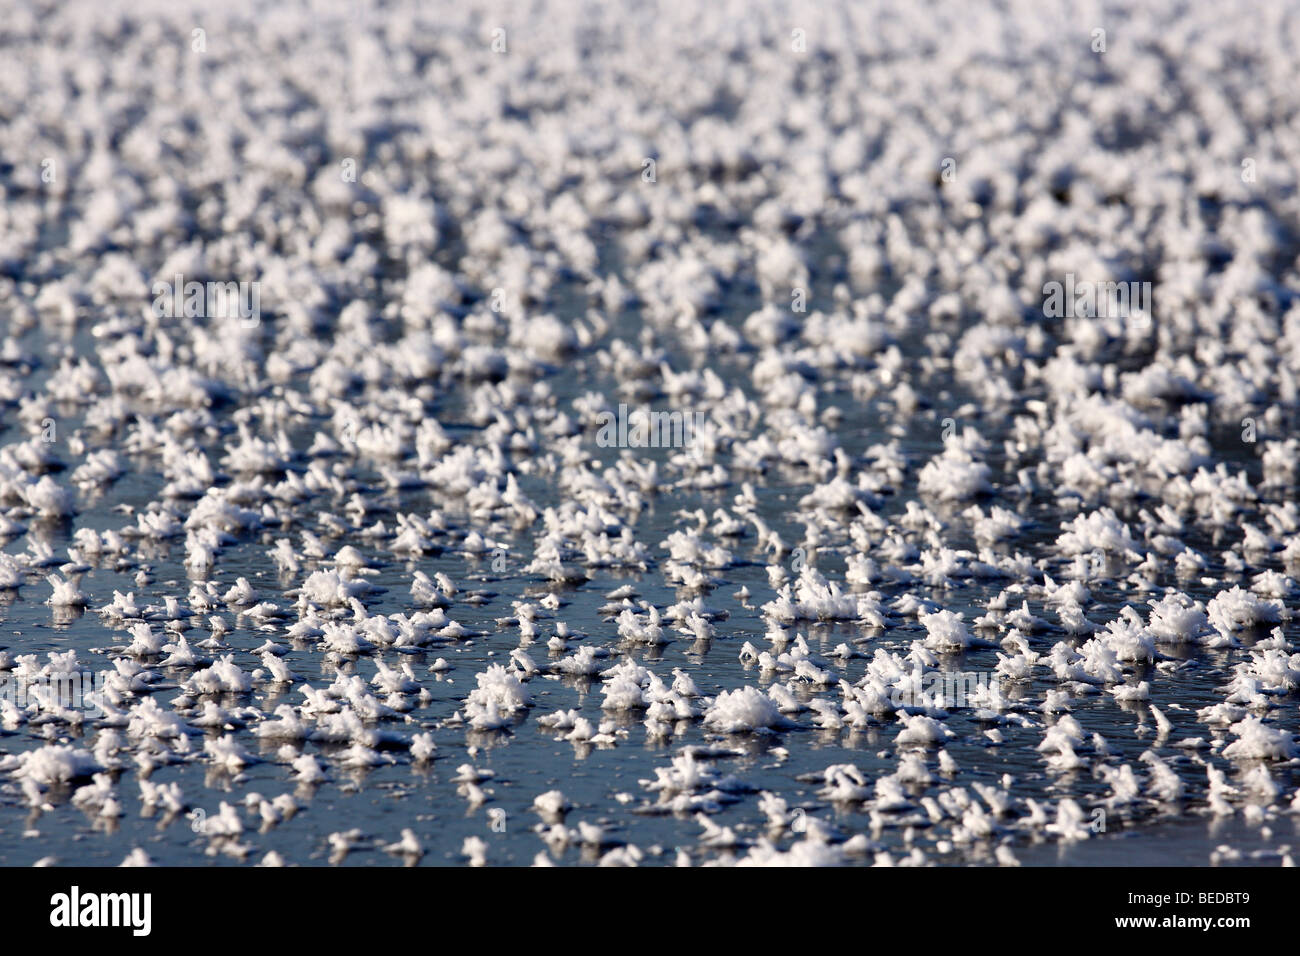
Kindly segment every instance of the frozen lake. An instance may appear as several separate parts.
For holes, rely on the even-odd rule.
[[[1278,13],[1271,31],[1220,23],[1211,5],[1106,18],[1047,13],[892,15],[833,4],[821,12],[725,4],[697,20],[676,7],[521,13],[340,5],[198,17],[167,4],[155,19],[75,2],[1,27],[5,223],[0,234],[0,513],[0,735],[0,863],[235,865],[894,863],[955,865],[1290,864],[1298,825],[1295,583],[1300,547],[1295,430],[1300,350],[1295,95],[1283,66],[1300,17]],[[662,447],[639,447],[636,414],[688,415]],[[1247,39],[1255,57],[1217,72],[1175,70],[1185,52],[1203,67]],[[40,696],[72,673],[99,692],[74,702]],[[1053,306],[1051,283],[1105,290]],[[125,70],[148,56],[156,77]]]

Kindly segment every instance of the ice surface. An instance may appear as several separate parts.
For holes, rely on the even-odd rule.
[[[1290,862],[1282,819],[1300,808],[1296,630],[1300,218],[1294,72],[1300,12],[1249,0],[1230,17],[1209,0],[1090,11],[1064,2],[893,4],[436,4],[331,0],[282,5],[17,0],[0,19],[0,542],[0,862],[323,864],[892,864],[1158,860],[1176,829],[1179,860]]]

